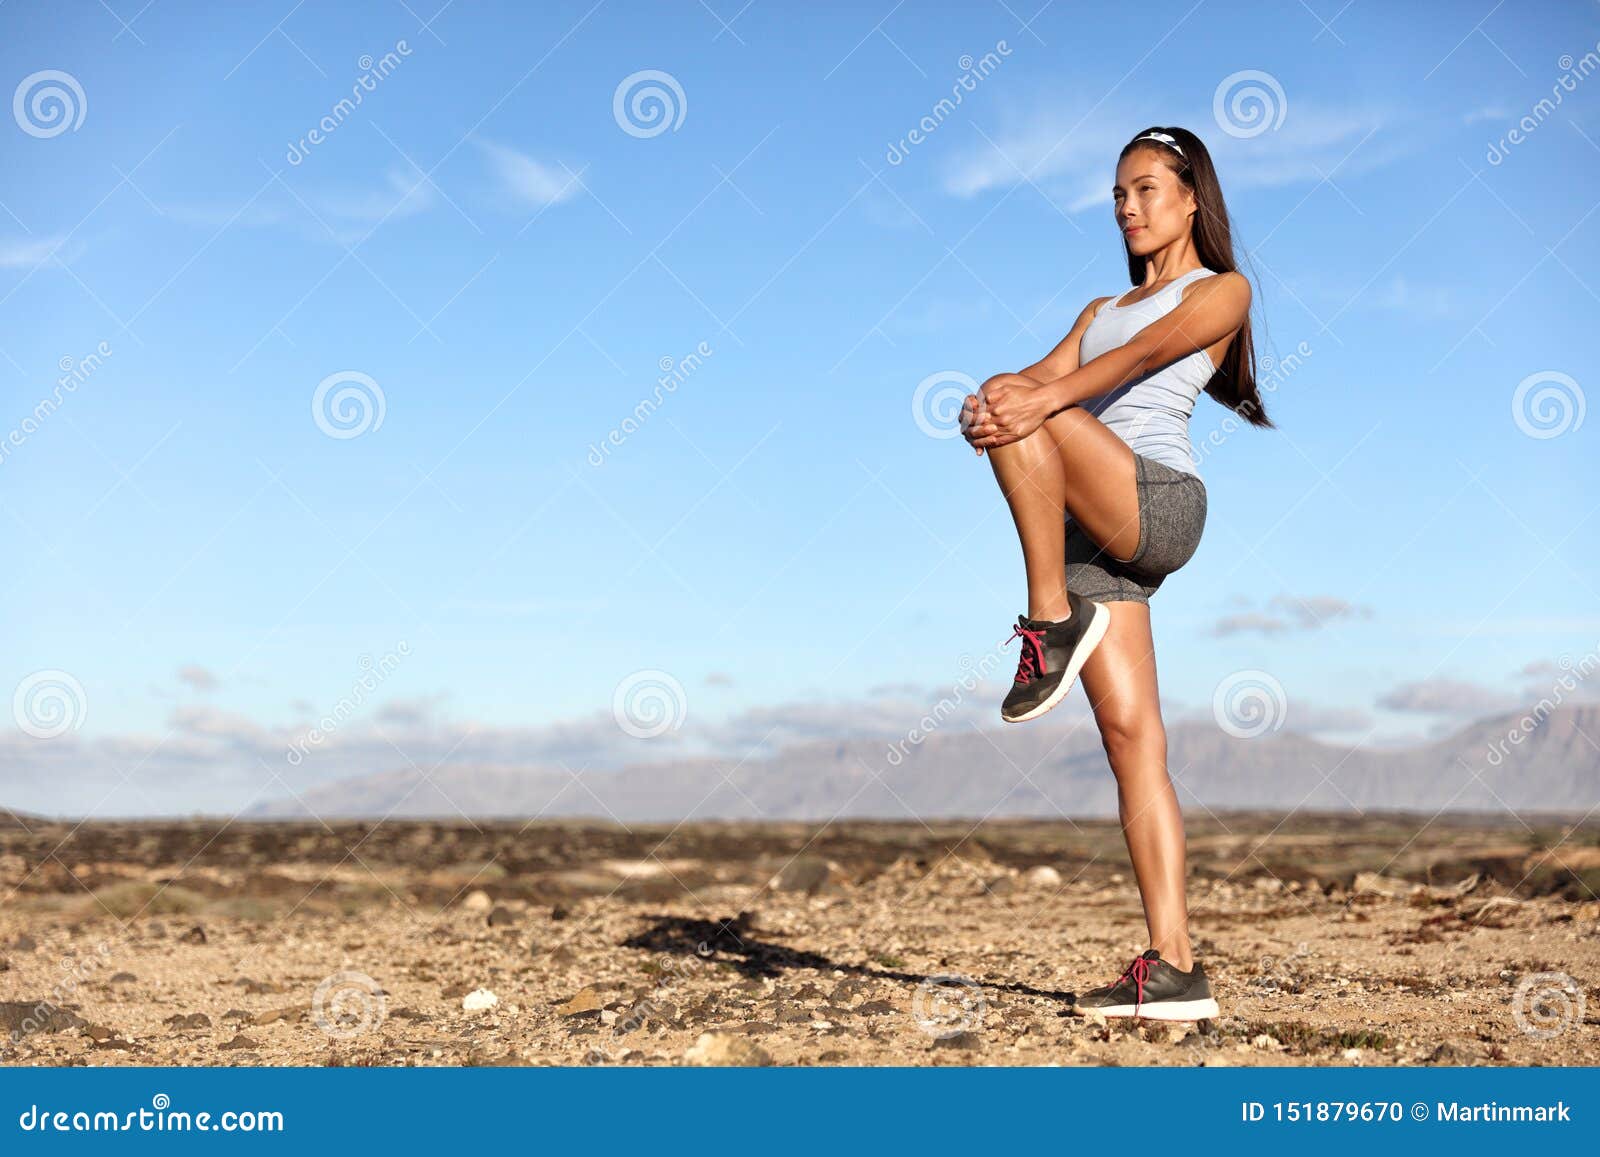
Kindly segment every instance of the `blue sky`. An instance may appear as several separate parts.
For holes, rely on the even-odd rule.
[[[69,674],[69,729],[52,738],[8,729],[0,802],[42,810],[124,812],[238,807],[273,773],[272,791],[354,771],[459,758],[581,766],[908,725],[1008,633],[1024,595],[1016,538],[986,462],[915,421],[913,395],[930,374],[1014,371],[1051,347],[1090,299],[1128,287],[1109,198],[1117,149],[1146,124],[1183,124],[1211,147],[1252,283],[1259,355],[1292,365],[1268,400],[1280,430],[1234,432],[1204,456],[1210,515],[1200,552],[1155,599],[1159,670],[1170,719],[1205,712],[1231,672],[1262,670],[1284,687],[1290,724],[1345,741],[1402,742],[1524,700],[1599,645],[1594,416],[1583,419],[1600,278],[1600,98],[1595,5],[930,4],[630,4],[12,3],[0,9],[3,90],[57,87],[74,108],[17,106],[0,124],[0,514],[7,536],[0,680],[8,694],[44,671]],[[283,743],[346,698],[368,663],[404,650],[337,737],[371,746],[284,767]],[[616,688],[637,671],[665,671],[682,725],[662,738],[617,733]],[[383,403],[359,436],[330,437],[312,399],[329,377]],[[649,69],[673,105],[670,127],[617,103],[620,85]],[[698,361],[596,467],[590,453],[697,349]],[[1266,124],[1227,101],[1241,88],[1266,92]],[[1223,410],[1202,398],[1194,438],[1218,428]]]

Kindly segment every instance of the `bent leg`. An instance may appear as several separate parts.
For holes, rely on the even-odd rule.
[[[1193,967],[1186,899],[1186,844],[1180,808],[1167,768],[1166,734],[1160,713],[1155,660],[1148,603],[1118,601],[1107,635],[1086,663],[1081,674],[1118,787],[1119,814],[1143,904],[1151,946],[1182,972]]]
[[[1069,614],[1064,574],[1065,518],[1070,515],[1097,544],[1121,561],[1132,557],[1139,544],[1139,512],[1133,452],[1121,438],[1080,407],[1072,406],[1054,415],[1030,436],[986,452],[1019,532],[1026,570],[1030,619],[1059,620]]]

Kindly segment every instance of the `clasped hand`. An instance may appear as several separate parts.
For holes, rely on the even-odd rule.
[[[975,394],[967,395],[959,417],[962,434],[980,456],[987,449],[1018,441],[1035,432],[1055,409],[1047,391],[1038,381],[1016,374],[1000,374],[988,379]]]

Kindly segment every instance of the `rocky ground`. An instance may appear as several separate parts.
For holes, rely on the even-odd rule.
[[[1600,830],[1454,817],[1194,816],[1190,829],[1193,924],[1223,1015],[1197,1025],[1097,1021],[1070,1014],[1072,993],[1112,979],[1146,941],[1117,826],[1108,823],[692,824],[673,829],[574,824],[91,824],[80,827],[0,816],[0,1063],[31,1065],[893,1064],[898,1065],[1535,1065],[1600,1063]]]

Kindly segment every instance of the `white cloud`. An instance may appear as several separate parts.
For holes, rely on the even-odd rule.
[[[33,268],[49,261],[56,256],[68,264],[83,252],[83,244],[60,236],[13,238],[0,239],[0,268]]]
[[[282,228],[315,241],[353,245],[382,224],[417,216],[435,208],[440,200],[436,187],[419,172],[394,168],[386,174],[383,188],[321,190],[293,188],[293,194],[278,189],[245,206],[177,205],[167,208],[167,215],[175,220],[214,230],[230,228]]]
[[[1512,709],[1519,704],[1517,698],[1483,685],[1457,680],[1437,678],[1399,685],[1377,699],[1377,706],[1392,711],[1443,715],[1463,718],[1484,716]]]
[[[555,204],[572,198],[581,188],[576,174],[561,165],[551,166],[509,147],[485,140],[476,142],[488,158],[492,169],[504,190],[524,204],[542,206]]]
[[[219,682],[215,675],[208,669],[198,665],[191,664],[179,668],[177,672],[178,679],[195,690],[203,692],[209,692],[218,688]]]
[[[1170,111],[1152,107],[1141,113],[1120,101],[1113,111],[1097,97],[1075,100],[1033,96],[1001,118],[1010,123],[949,158],[943,169],[942,186],[947,193],[964,198],[1030,181],[1069,214],[1097,208],[1109,213],[1117,153],[1138,125],[1167,122]],[[1339,183],[1405,156],[1408,148],[1394,138],[1368,135],[1388,119],[1381,111],[1322,106],[1290,93],[1290,113],[1280,128],[1250,139],[1233,138],[1216,125],[1208,106],[1176,121],[1198,134],[1209,149],[1227,195],[1246,189],[1317,183],[1327,177]]]

